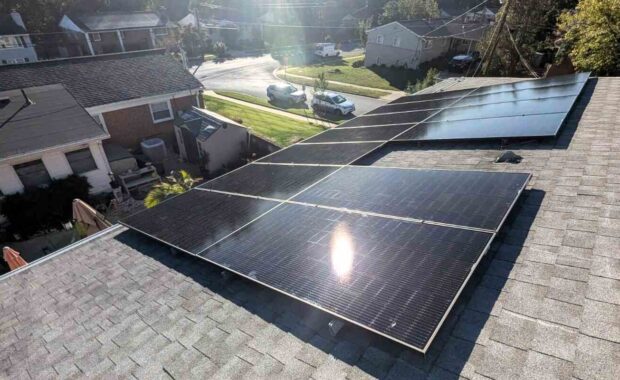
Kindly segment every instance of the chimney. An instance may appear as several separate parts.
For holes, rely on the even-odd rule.
[[[25,29],[26,29],[25,25],[19,12],[12,10],[10,13],[10,15],[14,22],[18,25]]]

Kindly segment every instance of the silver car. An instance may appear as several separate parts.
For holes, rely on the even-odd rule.
[[[355,107],[354,103],[348,100],[344,96],[331,92],[316,92],[312,100],[312,108],[318,112],[335,113],[344,116],[350,114],[355,111]]]
[[[295,104],[304,103],[307,99],[306,95],[304,91],[299,90],[291,84],[284,83],[282,84],[276,84],[268,86],[267,91],[267,96],[271,102],[278,101],[283,102],[287,104]]]

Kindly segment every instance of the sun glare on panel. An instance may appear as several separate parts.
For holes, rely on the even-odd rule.
[[[338,277],[341,282],[348,282],[350,278],[350,274],[352,269],[355,252],[355,250],[352,237],[346,225],[344,224],[337,224],[330,243],[331,255],[332,270]]]

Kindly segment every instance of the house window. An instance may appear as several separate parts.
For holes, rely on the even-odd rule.
[[[91,152],[89,148],[79,149],[75,151],[64,153],[74,174],[81,174],[92,171],[97,169],[97,166],[92,156]]]
[[[384,40],[384,36],[379,34],[378,36],[377,34],[377,44],[383,44]]]
[[[155,29],[154,32],[156,36],[163,36],[168,35],[168,29],[166,28],[157,28],[159,29]]]
[[[153,103],[149,104],[150,110],[151,110],[152,118],[155,123],[166,121],[172,119],[172,112],[169,101],[165,101],[163,102]]]
[[[393,45],[395,47],[400,47],[401,40],[402,39],[398,36],[394,38]]]
[[[100,33],[91,33],[92,42],[93,41],[97,42],[101,41],[101,37]]]
[[[22,183],[25,188],[30,188],[35,187],[44,186],[50,183],[51,179],[41,159],[20,164],[14,166],[14,169],[20,179]]]

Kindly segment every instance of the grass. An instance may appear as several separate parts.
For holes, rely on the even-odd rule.
[[[356,95],[364,96],[374,98],[380,98],[390,94],[389,92],[367,88],[362,88],[346,85],[336,84],[330,82],[327,90],[338,92],[346,93]],[[300,77],[290,76],[284,76],[281,71],[279,77],[289,82],[290,82],[311,87],[314,85],[314,79],[308,79]]]
[[[318,125],[313,123],[300,121],[238,104],[206,95],[204,97],[206,108],[233,120],[251,129],[253,133],[274,143],[282,147],[287,146],[314,135],[324,130],[324,127]]]
[[[356,68],[352,66],[353,62],[363,60],[363,56],[357,57],[351,57],[330,59],[314,64],[304,66],[292,67],[286,70],[288,73],[315,78],[322,72],[325,72],[326,79],[351,84],[385,90],[399,90],[389,83],[390,82],[373,71],[363,66]]]
[[[331,120],[333,119],[327,119],[316,114],[315,114],[311,108],[296,108],[304,105],[299,105],[286,108],[284,107],[280,107],[272,103],[265,99],[250,95],[232,91],[214,91],[219,95],[255,104],[262,106],[279,110],[295,114],[300,116],[322,120],[337,124],[343,122],[342,118]]]

